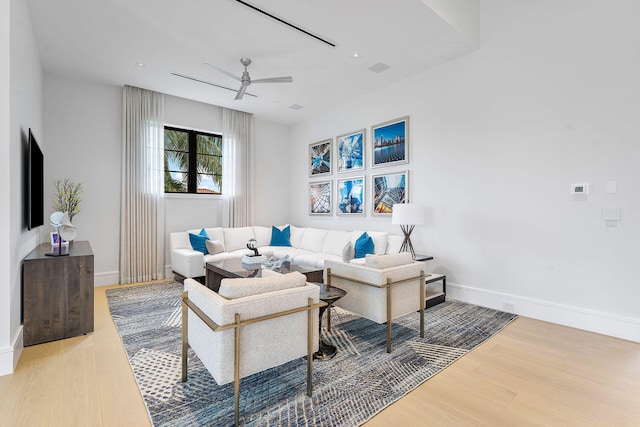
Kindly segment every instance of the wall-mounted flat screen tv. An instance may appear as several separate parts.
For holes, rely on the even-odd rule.
[[[27,161],[27,165],[26,202],[27,226],[29,230],[44,224],[44,156],[30,128],[29,130]]]

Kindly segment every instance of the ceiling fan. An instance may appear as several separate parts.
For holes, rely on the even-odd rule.
[[[252,80],[246,68],[253,62],[248,58],[241,58],[240,61],[244,67],[244,71],[241,76],[238,76],[209,63],[203,63],[203,65],[213,68],[241,82],[241,85],[234,100],[241,100],[248,86],[253,83],[289,83],[293,82],[293,78],[290,76],[258,79]]]

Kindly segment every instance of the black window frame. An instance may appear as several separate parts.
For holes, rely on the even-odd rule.
[[[201,135],[218,138],[222,141],[223,136],[220,134],[173,126],[164,125],[164,130],[184,132],[188,134],[188,143],[189,147],[188,154],[188,168],[187,172],[188,176],[187,188],[187,192],[179,191],[164,191],[165,194],[172,194],[170,195],[180,194],[218,196],[223,194],[221,186],[220,193],[198,192],[197,183],[198,170],[197,169],[197,158],[198,154],[197,149],[197,136]],[[222,164],[224,153],[224,151],[220,156],[220,161]]]

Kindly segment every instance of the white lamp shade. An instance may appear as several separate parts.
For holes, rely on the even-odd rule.
[[[425,213],[423,205],[412,203],[393,204],[392,224],[407,225],[425,224]]]

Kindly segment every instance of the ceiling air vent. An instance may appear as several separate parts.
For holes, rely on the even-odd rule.
[[[371,71],[376,73],[380,73],[390,68],[391,67],[386,64],[380,62],[368,68]]]

